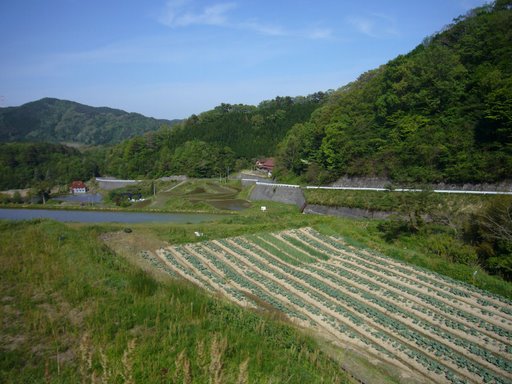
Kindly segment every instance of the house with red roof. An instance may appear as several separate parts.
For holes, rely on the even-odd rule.
[[[275,159],[273,158],[262,158],[264,159],[259,159],[257,160],[255,165],[256,169],[269,172],[272,172],[275,165]]]
[[[70,186],[70,192],[74,194],[86,193],[87,192],[87,188],[84,182],[80,181],[73,181]]]

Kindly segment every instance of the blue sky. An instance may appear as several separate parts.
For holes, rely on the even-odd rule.
[[[470,9],[485,4],[485,0],[366,0],[352,1],[338,0],[294,1],[200,0],[5,0],[0,3],[0,106],[14,106],[45,97],[53,97],[71,100],[94,106],[108,106],[160,118],[182,118],[208,110],[223,102],[253,104],[279,96],[296,96],[337,88],[355,79],[361,74],[413,49],[427,36],[439,30]]]

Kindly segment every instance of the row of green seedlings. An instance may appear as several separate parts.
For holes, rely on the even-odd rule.
[[[218,241],[228,248],[234,253],[248,261],[252,266],[273,275],[276,280],[285,282],[302,293],[311,295],[311,292],[308,292],[303,285],[297,283],[275,269],[268,266],[274,262],[265,255],[258,254],[258,256],[267,262],[262,262],[252,255],[256,250],[250,244],[245,242],[240,238],[235,238],[231,240],[235,246],[235,248],[226,240]],[[364,344],[370,346],[377,351],[386,355],[392,357],[390,353],[379,345],[373,343],[344,323],[340,323],[337,319],[330,315],[322,312],[319,308],[304,302],[304,308],[313,315],[319,316],[332,327],[352,339],[356,338]],[[364,321],[356,315],[338,308],[338,313],[345,317],[348,322],[358,326],[364,326]],[[293,295],[291,292],[287,294]]]
[[[402,292],[407,291],[405,297],[411,293],[421,295],[428,302],[429,296],[422,294],[407,287],[404,287],[399,284],[394,282],[394,279],[387,280],[363,267],[355,266],[344,261],[340,261],[341,266],[349,272],[345,272],[345,278],[349,279],[353,277],[354,272],[364,275],[371,279],[371,283],[368,279],[365,284],[368,285],[369,290],[372,291],[384,286],[389,290],[390,287]],[[465,332],[477,337],[482,335],[476,329],[467,327],[463,325],[456,320],[445,318],[421,306],[419,307],[415,308],[430,317],[436,318],[440,321],[446,322],[449,328]],[[498,329],[494,326],[493,330],[497,330],[503,337],[503,329]],[[501,344],[503,351],[507,351],[507,344]],[[324,268],[330,269],[337,268],[330,265],[325,265]],[[440,307],[447,307],[438,301],[437,306]],[[487,341],[486,337],[482,337],[483,341]],[[448,305],[447,309],[452,309]],[[411,303],[404,302],[406,305]],[[320,247],[323,245],[319,244],[317,245]],[[373,283],[379,283],[379,286]]]
[[[318,239],[323,242],[339,250],[337,257],[357,263],[363,261],[366,268],[372,268],[387,276],[392,280],[401,282],[410,287],[426,288],[409,277],[403,275],[390,270],[393,267],[379,268],[373,264],[373,260],[368,260],[367,255],[357,255],[357,253],[347,249],[341,244],[327,237],[318,234]],[[488,311],[481,310],[482,315],[490,318],[486,321],[481,318],[475,316],[461,309],[461,313],[465,313],[464,317],[476,324],[480,328],[485,328],[487,331],[496,333],[509,339],[512,337],[512,332],[498,325],[499,322],[504,325],[511,324],[502,318],[501,320],[495,319],[491,320]],[[427,286],[428,291],[443,299],[455,305],[450,306],[442,305],[451,308],[462,305],[472,307],[470,303],[462,303],[457,299],[439,290],[433,289]],[[355,255],[352,257],[347,255],[346,252],[351,252]]]
[[[502,358],[482,348],[476,344],[460,338],[443,330],[439,327],[428,322],[408,311],[404,311],[402,308],[395,305],[390,300],[403,303],[404,299],[396,294],[376,286],[361,278],[356,278],[358,284],[365,284],[370,292],[354,289],[352,293],[356,293],[361,297],[377,306],[382,307],[385,312],[404,318],[410,319],[415,326],[422,332],[436,335],[440,339],[452,345],[452,347],[462,347],[479,359],[483,359],[502,370],[512,373],[512,363],[508,360]],[[327,273],[318,268],[308,267],[314,272],[326,279],[339,286],[347,286],[347,282],[354,280],[350,273],[344,270],[333,267],[330,270],[337,276],[343,276],[343,279],[336,278],[333,274]],[[437,349],[432,349],[436,356],[441,356],[441,351]],[[507,373],[499,372],[501,374],[507,375]]]
[[[366,250],[361,250],[347,245],[342,239],[331,236],[326,236],[309,228],[306,230],[316,237],[339,248],[359,255],[367,259],[371,257],[373,263],[379,264],[382,266],[392,268],[406,275],[413,273],[417,279],[427,284],[435,287],[443,292],[449,292],[453,294],[444,297],[454,301],[454,296],[458,298],[473,298],[472,293],[477,297],[476,302],[483,306],[489,306],[506,315],[512,314],[512,301],[505,298],[480,289],[472,285],[455,280],[420,267],[410,265],[399,260],[392,260],[392,264],[390,264],[390,259],[377,253]]]
[[[209,248],[213,249],[213,252],[223,253],[224,257],[229,258],[230,256],[218,247],[209,242],[207,248],[205,243],[197,243],[191,246],[194,250],[196,252],[206,259],[219,270],[223,273],[226,279],[247,290],[276,309],[284,313],[290,318],[295,318],[304,321],[309,320],[306,316],[291,309],[280,301],[275,299],[274,296],[270,295],[265,292],[258,286],[227,265],[218,258]],[[272,285],[265,281],[264,285],[270,292],[276,295],[286,295],[286,292],[278,286],[274,284]],[[239,263],[235,264],[242,270],[244,270],[244,266]],[[260,276],[255,276],[256,281],[264,281]],[[303,305],[303,303],[299,301],[298,305]]]
[[[511,349],[508,341],[509,334],[507,330],[488,323],[479,318],[468,313],[453,307],[432,297],[397,282],[394,274],[388,272],[389,279],[385,279],[367,268],[368,263],[364,264],[359,260],[362,266],[358,267],[340,258],[339,263],[351,273],[344,276],[348,278],[355,272],[365,274],[374,282],[395,289],[405,295],[420,301],[423,305],[415,305],[414,309],[422,312],[428,316],[438,316],[442,314],[441,320],[449,327],[463,331],[473,336],[482,338],[485,343],[497,344],[496,339],[503,340],[498,345],[502,352],[511,353]],[[318,248],[331,255],[333,259],[337,257],[337,253],[326,247],[320,242],[300,233],[295,234],[310,245]],[[330,265],[323,266],[328,269],[335,268]],[[475,326],[481,328],[478,332],[474,327]],[[377,271],[381,273],[384,271]]]
[[[213,243],[209,242],[204,245],[209,251],[211,247],[212,252],[217,254],[222,253],[224,257],[237,266],[247,276],[253,280],[263,284],[268,291],[276,295],[284,297],[290,302],[297,307],[305,310],[309,313],[318,316],[322,316],[319,309],[303,301],[299,296],[295,295],[289,291],[284,289],[279,285],[273,282],[261,274],[253,270],[247,270],[246,266],[228,252],[224,252],[224,250]],[[357,336],[346,326],[338,326],[335,319],[332,316],[324,315],[323,320],[339,331],[348,334],[351,339]],[[251,266],[255,266],[262,270],[270,271],[270,269],[249,254],[246,254],[244,258]],[[269,302],[278,308],[280,307],[273,304],[274,299],[265,294],[261,295],[261,291],[252,290],[257,295],[262,299]],[[230,244],[224,240],[219,240],[219,243],[226,249],[238,254],[241,252],[231,250]],[[300,313],[295,316],[303,320],[308,318]],[[247,286],[249,289],[252,283],[248,282]],[[309,323],[314,326],[316,324],[312,321]],[[216,257],[212,253],[211,257]]]
[[[512,301],[506,298],[481,289],[465,282],[461,282],[419,266],[414,266],[400,260],[392,259],[393,265],[404,268],[401,271],[405,273],[417,272],[417,278],[429,283],[435,284],[439,284],[437,287],[448,290],[453,289],[454,294],[463,297],[470,297],[469,291],[479,296],[482,296],[481,300],[485,306],[495,306],[496,309],[503,309],[503,313],[512,314]],[[353,247],[347,246],[344,240],[335,236],[326,236],[310,228],[305,230],[314,235],[325,240],[333,239],[353,251],[361,251]],[[365,249],[364,253],[375,259],[374,262],[379,263],[384,266],[388,266],[389,258],[369,249]],[[502,308],[488,300],[492,300],[503,304],[506,306]],[[454,285],[459,287],[459,289],[449,287]],[[445,286],[441,285],[443,282]]]
[[[303,286],[302,291],[307,293],[311,296],[313,293],[313,298],[318,301],[323,303],[326,307],[337,312],[339,312],[342,308],[336,305],[329,301],[325,301],[325,297],[322,297],[322,296],[310,291],[311,290],[304,288]],[[304,276],[298,275],[297,278],[302,280],[306,279]],[[360,325],[364,324],[364,323],[360,318],[358,323],[355,324]],[[294,275],[293,271],[288,270],[287,272],[292,275]],[[297,289],[301,290],[301,287],[294,287]],[[349,313],[348,311],[349,315],[350,317],[350,311]]]
[[[179,278],[179,275],[174,271],[164,264],[156,257],[150,252],[146,250],[139,252],[139,256],[146,260],[152,267],[160,270],[164,272],[173,278]]]
[[[366,306],[351,297],[345,297],[344,301],[350,303],[351,307],[358,311],[355,313],[365,313],[373,318],[379,324],[395,330],[400,330],[402,335],[405,335],[410,340],[418,344],[420,348],[424,348],[426,343],[433,343],[431,339],[426,339],[421,335],[408,330],[404,330],[402,326],[398,326],[386,316],[382,317],[382,313]],[[324,284],[310,275],[304,274],[296,270],[290,269],[286,272],[304,281],[326,294],[336,299],[340,300],[341,297],[338,291]],[[459,359],[453,359],[456,364],[461,368],[466,368],[470,372],[484,376],[489,376],[493,374],[487,371],[482,367],[478,367],[473,370],[473,365],[460,356]],[[445,351],[446,347],[438,343],[434,343],[434,349]],[[440,365],[433,364],[434,369],[437,373],[441,373],[441,369]]]
[[[213,283],[217,286],[222,288],[222,289],[227,295],[232,297],[239,301],[243,302],[247,302],[251,304],[249,299],[241,292],[226,284],[224,280],[215,274],[198,259],[187,251],[184,246],[177,246],[173,249],[178,252],[183,259],[196,270],[198,271],[202,278]]]
[[[361,306],[356,310],[347,310],[340,302],[339,297],[337,297],[336,303],[326,298],[326,296],[336,296],[336,291],[329,288],[317,280],[299,272],[289,268],[284,264],[277,261],[274,265],[282,270],[287,274],[295,277],[297,279],[291,279],[287,276],[274,270],[273,274],[279,279],[284,279],[289,284],[299,291],[309,296],[314,302],[318,303],[332,311],[337,313],[357,327],[363,327],[374,336],[378,337],[385,341],[382,337],[382,333],[376,330],[370,330],[366,325],[366,319],[361,318],[357,313],[365,313],[361,310]],[[257,248],[248,243],[244,243],[244,239],[234,239],[238,245],[251,251],[256,253],[260,256],[265,257]],[[436,363],[424,356],[423,363],[433,372],[436,367]],[[303,281],[315,289],[311,289],[304,284],[297,283],[296,280]],[[397,339],[394,344],[400,343]],[[365,340],[366,344],[369,344],[368,340]],[[379,346],[378,350],[384,349]],[[445,371],[449,368],[443,367]],[[426,360],[430,364],[425,364]],[[318,289],[321,293],[317,293]],[[352,299],[348,298],[349,302]]]
[[[191,271],[190,269],[185,267],[183,264],[178,261],[172,253],[167,250],[163,249],[164,250],[159,250],[165,259],[174,269],[177,274],[181,275],[182,278],[196,284],[210,292],[215,292],[214,288],[207,280],[203,279],[199,276]]]
[[[436,335],[443,340],[446,340],[453,345],[463,347],[472,354],[505,371],[512,372],[512,362],[494,354],[487,350],[482,348],[476,344],[465,339],[461,339],[424,320],[395,306],[392,302],[395,301],[410,307],[406,299],[396,293],[374,283],[370,280],[362,277],[353,273],[353,268],[350,272],[342,268],[330,265],[303,265],[305,269],[317,274],[330,281],[337,286],[346,287],[349,281],[352,287],[355,284],[364,286],[367,291],[374,292],[378,292],[378,296],[364,292],[358,292],[359,295],[379,306],[383,307],[385,311],[395,314],[400,314],[404,318],[409,317],[414,324],[422,328],[423,330]],[[365,275],[366,271],[356,268],[358,274]],[[298,249],[302,249],[300,245],[304,244],[299,241],[294,244]],[[465,327],[452,327],[454,330],[465,329]],[[277,238],[269,237],[270,242]],[[446,320],[439,316],[438,321]],[[342,280],[334,276],[343,276]],[[333,273],[333,274],[326,272],[324,268]],[[422,313],[427,314],[425,308]]]

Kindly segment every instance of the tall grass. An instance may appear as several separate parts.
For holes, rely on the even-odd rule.
[[[84,226],[73,228],[56,222],[36,220],[31,222],[0,222],[0,288],[1,341],[0,350],[0,383],[44,382],[59,383],[157,383],[168,382],[191,383],[282,383],[287,382],[316,383],[347,382],[337,364],[320,352],[314,341],[287,325],[207,296],[195,288],[180,282],[161,283],[111,252],[97,240],[98,229]]]

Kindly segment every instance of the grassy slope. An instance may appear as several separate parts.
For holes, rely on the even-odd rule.
[[[49,221],[0,223],[1,293],[0,303],[1,325],[0,382],[48,382],[63,383],[90,382],[94,377],[111,382],[209,382],[235,382],[248,376],[251,382],[326,382],[345,381],[336,364],[321,352],[313,341],[286,325],[207,296],[185,284],[159,281],[110,252],[97,240],[99,228],[80,226],[75,228]]]
[[[337,190],[305,189],[304,193],[309,204],[314,204],[338,207],[345,207],[365,209],[373,211],[397,211],[401,210],[402,206],[418,194],[414,192],[391,192],[369,191]],[[496,196],[488,195],[439,194],[433,193],[428,193],[427,199],[429,204],[442,204],[450,206],[456,205],[459,207],[466,206],[480,206]]]

